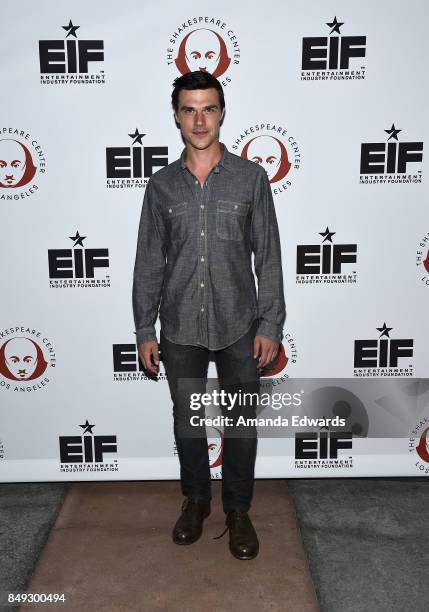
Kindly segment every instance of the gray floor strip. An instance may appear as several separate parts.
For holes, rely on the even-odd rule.
[[[30,580],[35,565],[44,547],[51,529],[56,519],[69,485],[62,483],[20,483],[14,484],[0,483],[0,591],[4,602],[4,593],[15,592],[24,592]],[[14,609],[9,606],[1,605],[0,611]]]
[[[429,495],[428,480],[420,478],[365,479],[312,479],[287,481],[293,499],[314,585],[322,612],[427,612],[429,608]]]

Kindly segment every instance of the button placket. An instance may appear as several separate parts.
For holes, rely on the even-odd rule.
[[[206,292],[205,288],[206,284],[206,272],[207,250],[207,219],[206,204],[209,180],[211,179],[209,174],[199,193],[200,207],[200,212],[199,216],[200,222],[199,226],[200,228],[200,247],[199,256],[200,260],[199,271],[200,311],[203,314],[206,310]]]

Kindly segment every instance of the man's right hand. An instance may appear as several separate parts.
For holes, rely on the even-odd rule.
[[[138,348],[140,358],[145,369],[152,374],[156,376],[158,374],[159,364],[158,342],[154,340],[141,343]]]

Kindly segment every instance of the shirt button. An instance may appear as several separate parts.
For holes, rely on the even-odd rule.
[[[199,285],[202,287],[204,287],[204,283],[203,282]]]
[[[204,262],[205,261],[203,255],[201,258],[201,262]]]
[[[198,184],[198,180],[195,180],[195,184]]]
[[[168,212],[171,213],[172,213],[172,209],[170,208]]]
[[[204,205],[203,204],[199,206],[201,207],[199,208],[204,209]]]
[[[238,207],[238,205],[234,205],[234,209],[237,209]]]
[[[201,236],[204,236],[204,232],[202,229],[201,234]]]
[[[204,306],[201,306],[201,312],[204,312]]]

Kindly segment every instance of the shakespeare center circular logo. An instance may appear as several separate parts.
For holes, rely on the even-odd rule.
[[[4,127],[0,129],[0,200],[18,200],[33,195],[38,189],[39,175],[45,172],[46,168],[45,154],[38,140],[27,132],[18,128]]]
[[[412,431],[408,443],[408,447],[409,453],[411,453],[413,458],[414,464],[420,475],[429,475],[429,416],[421,417],[421,418]]]
[[[231,148],[237,155],[261,165],[265,170],[272,188],[273,195],[278,195],[286,191],[291,187],[295,176],[301,165],[301,155],[299,146],[295,137],[281,125],[274,123],[258,123],[243,130],[232,143]]]
[[[29,327],[21,326],[16,326],[0,331],[0,388],[18,392],[27,392],[39,390],[47,386],[51,379],[51,368],[56,367],[56,357],[53,345],[49,338],[39,331]]]
[[[239,64],[241,55],[239,39],[231,26],[222,20],[208,16],[188,18],[178,25],[168,41],[167,56],[167,65],[174,67],[178,76],[194,71],[207,71],[220,80],[223,87],[231,83],[231,71],[235,65]]]

